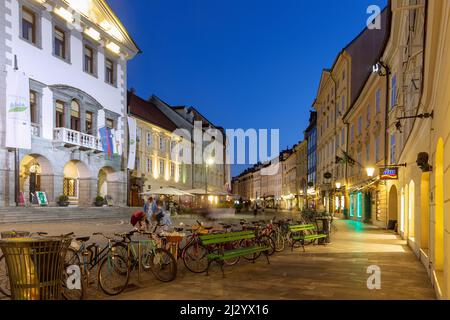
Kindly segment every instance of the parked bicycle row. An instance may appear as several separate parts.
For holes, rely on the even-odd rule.
[[[292,250],[300,246],[304,248],[308,244],[323,241],[329,236],[318,231],[316,225],[302,220],[285,219],[277,220],[275,216],[271,221],[251,221],[241,220],[237,223],[226,223],[222,222],[211,225],[197,221],[194,225],[165,226],[157,224],[151,227],[145,224],[140,225],[128,232],[109,235],[102,233],[95,233],[91,236],[77,237],[72,234],[64,235],[72,238],[72,244],[65,254],[64,261],[64,275],[62,281],[62,296],[69,300],[77,300],[86,298],[86,293],[89,287],[97,285],[105,294],[113,296],[121,293],[127,288],[132,272],[138,272],[140,278],[141,273],[151,273],[160,282],[170,282],[176,279],[178,268],[178,261],[182,260],[187,270],[194,273],[208,273],[211,265],[216,262],[223,272],[223,267],[237,265],[241,260],[254,262],[263,255],[270,264],[269,257],[288,248]],[[0,292],[7,296],[11,295],[8,283],[8,273],[4,257],[0,255]],[[47,237],[45,232],[23,235],[29,237]]]

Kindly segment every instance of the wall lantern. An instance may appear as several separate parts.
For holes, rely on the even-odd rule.
[[[366,171],[369,178],[373,178],[375,172],[375,168],[371,167],[367,168],[366,167]]]
[[[337,182],[336,185],[336,189],[341,189],[341,185],[342,187],[341,183]]]

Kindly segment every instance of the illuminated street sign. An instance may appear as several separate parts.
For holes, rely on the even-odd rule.
[[[398,180],[398,168],[394,167],[390,167],[392,168],[381,168],[380,171],[380,179],[383,180]]]

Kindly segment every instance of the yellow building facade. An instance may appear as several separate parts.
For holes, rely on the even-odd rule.
[[[397,95],[396,107],[392,108],[389,115],[390,132],[396,131],[396,145],[398,161],[407,165],[399,170],[399,180],[388,184],[394,199],[389,201],[389,210],[398,212],[399,232],[423,263],[429,274],[437,295],[440,299],[450,299],[450,219],[448,213],[450,209],[450,189],[446,187],[446,182],[450,177],[450,148],[448,144],[450,136],[450,92],[448,88],[450,84],[450,3],[446,1],[397,1],[392,2],[393,15],[391,43],[385,53],[385,60],[391,65],[392,75],[397,75],[399,91]]]

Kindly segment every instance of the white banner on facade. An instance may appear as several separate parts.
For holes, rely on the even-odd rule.
[[[130,117],[128,117],[128,123],[129,141],[128,168],[128,169],[133,170],[135,169],[136,155],[136,142],[137,144],[136,137],[136,128],[137,130],[136,120]]]
[[[17,71],[11,71],[8,75],[7,86],[6,109],[6,137],[5,147],[10,148],[31,149],[31,117],[30,119],[29,79],[23,72]]]

